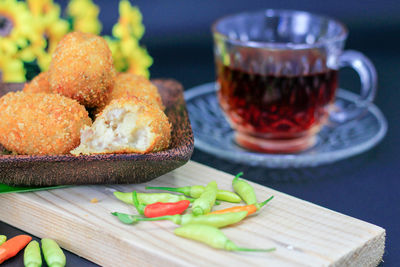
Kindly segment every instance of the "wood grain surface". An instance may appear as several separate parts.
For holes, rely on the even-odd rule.
[[[145,184],[127,185],[103,185],[81,186],[30,193],[0,195],[0,220],[38,236],[53,238],[64,248],[103,266],[375,266],[380,263],[384,251],[385,239],[385,229],[310,203],[253,183],[259,202],[272,195],[276,196],[259,214],[252,216],[233,226],[221,230],[238,245],[243,247],[262,248],[276,247],[277,251],[270,253],[261,253],[229,252],[217,250],[196,242],[177,237],[172,233],[176,226],[170,221],[152,222],[142,222],[135,225],[124,225],[109,213],[115,211],[130,213],[136,213],[133,207],[118,201],[111,195],[114,190],[129,192],[133,190],[144,191],[144,186],[179,186],[203,184],[216,180],[220,188],[231,190],[231,175],[194,162],[188,164]],[[214,209],[221,209],[234,204],[224,203]],[[97,198],[99,203],[91,203],[92,198]]]

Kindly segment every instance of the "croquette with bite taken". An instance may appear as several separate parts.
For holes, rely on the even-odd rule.
[[[114,153],[138,153],[140,154],[159,151],[168,148],[171,137],[171,126],[167,117],[158,105],[140,98],[134,97],[126,97],[113,100],[98,116],[91,127],[87,126],[81,131],[81,145],[70,153],[76,155],[82,154],[86,155],[91,154]]]

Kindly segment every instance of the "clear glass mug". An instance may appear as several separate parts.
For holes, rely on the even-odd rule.
[[[235,139],[238,144],[250,150],[273,153],[292,153],[302,151],[314,145],[316,135],[330,115],[339,122],[344,122],[355,118],[375,97],[377,81],[376,71],[371,61],[358,51],[342,51],[348,34],[347,28],[340,22],[330,18],[301,11],[281,10],[266,10],[258,12],[237,14],[225,17],[215,22],[212,27],[217,76],[217,92],[220,105],[235,132]],[[361,93],[356,108],[339,112],[334,111],[333,105],[338,84],[338,71],[339,67],[351,67],[359,74],[361,82]]]

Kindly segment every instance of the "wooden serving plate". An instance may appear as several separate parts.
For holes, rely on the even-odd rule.
[[[180,83],[173,80],[153,80],[152,82],[158,87],[163,103],[166,108],[165,112],[172,124],[171,143],[169,149],[160,152],[145,154],[113,154],[81,156],[65,155],[38,156],[18,155],[0,155],[0,183],[12,185],[39,186],[64,185],[91,184],[107,184],[140,183],[148,181],[167,173],[185,164],[191,157],[194,147],[194,140],[183,95],[183,88]],[[2,83],[0,87],[0,96],[12,91],[22,90],[23,84],[8,84]]]

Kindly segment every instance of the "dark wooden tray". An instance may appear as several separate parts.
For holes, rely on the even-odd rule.
[[[153,179],[185,164],[190,158],[193,152],[194,140],[183,95],[183,87],[177,82],[173,80],[153,80],[154,84],[158,87],[164,104],[166,108],[165,112],[173,126],[171,144],[168,150],[141,155],[137,154],[115,154],[80,156],[65,155],[49,156],[7,155],[0,155],[0,183],[12,185],[37,186],[92,184],[142,183]],[[0,84],[0,96],[12,91],[20,90],[24,85],[20,84]]]

